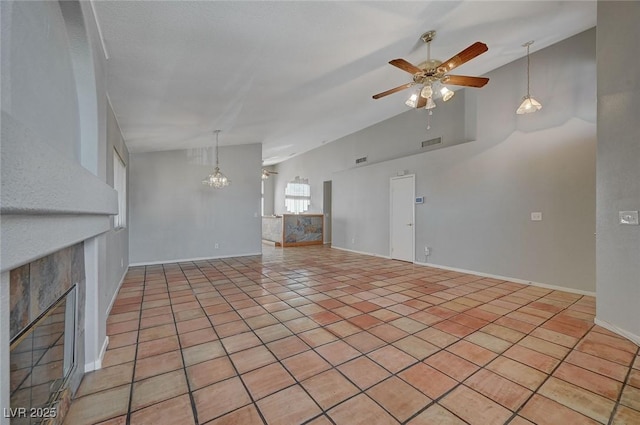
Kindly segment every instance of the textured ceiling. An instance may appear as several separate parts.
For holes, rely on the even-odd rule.
[[[130,152],[155,151],[209,146],[213,145],[212,129],[221,129],[220,145],[262,143],[264,164],[276,163],[406,111],[406,93],[395,94],[379,100],[372,100],[371,95],[410,81],[410,75],[387,64],[389,60],[401,57],[417,64],[426,59],[426,46],[418,39],[423,32],[433,29],[438,32],[431,49],[431,57],[445,60],[477,40],[486,43],[490,51],[456,69],[455,74],[481,75],[525,55],[522,43],[534,39],[533,52],[594,26],[596,22],[596,1],[489,1],[351,2],[329,1],[314,2],[226,1],[94,1],[94,6],[107,54],[108,93]]]

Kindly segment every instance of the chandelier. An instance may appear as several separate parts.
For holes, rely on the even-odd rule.
[[[215,152],[216,160],[216,165],[212,174],[202,181],[202,184],[207,185],[216,189],[225,187],[230,184],[230,180],[220,171],[219,164],[219,157],[218,153],[219,149],[219,134],[222,130],[215,130],[214,133],[216,136],[216,148]]]

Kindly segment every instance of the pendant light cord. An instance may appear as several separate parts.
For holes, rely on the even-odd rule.
[[[530,43],[527,43],[527,96],[530,97]]]
[[[530,95],[530,45],[534,43],[534,41],[530,41],[522,45],[527,48],[527,96],[529,99]]]
[[[218,136],[221,130],[215,130],[214,132],[216,135],[216,168],[220,167],[219,166],[219,153],[218,155],[219,147],[219,143]]]

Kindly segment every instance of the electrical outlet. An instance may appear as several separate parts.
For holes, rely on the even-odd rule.
[[[356,243],[355,242],[355,238],[352,238],[351,241],[352,244]]]
[[[542,212],[532,212],[531,215],[531,221],[542,221]]]
[[[219,244],[217,243],[215,243],[214,247],[215,249],[219,249]]]
[[[619,220],[620,224],[629,225],[639,225],[638,211],[619,211]]]
[[[429,256],[430,254],[430,248],[426,246],[425,246],[424,250],[425,252],[425,256]]]

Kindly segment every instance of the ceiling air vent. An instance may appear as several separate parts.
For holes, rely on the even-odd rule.
[[[359,165],[367,162],[367,157],[365,156],[366,157],[362,157],[355,160],[356,165]]]
[[[422,148],[428,147],[440,144],[442,143],[441,137],[437,137],[439,138],[435,138],[424,141],[421,144]]]

